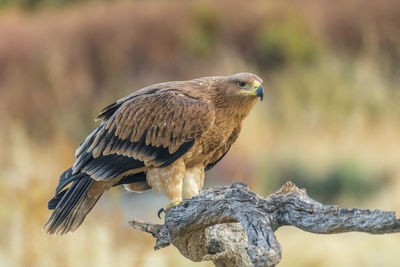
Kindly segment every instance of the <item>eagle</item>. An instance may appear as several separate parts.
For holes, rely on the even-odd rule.
[[[157,193],[163,192],[171,201],[167,208],[180,203],[183,198],[190,198],[200,192],[204,183],[205,172],[215,166],[226,154],[239,135],[242,126],[242,122],[256,103],[258,98],[263,99],[264,92],[261,78],[252,73],[240,73],[228,76],[220,76],[204,77],[186,81],[173,81],[152,85],[138,90],[104,108],[96,119],[101,123],[92,131],[76,150],[76,160],[72,167],[61,174],[54,196],[48,203],[48,209],[53,211],[43,228],[47,233],[61,235],[76,230],[104,192],[114,186],[123,185],[128,191],[141,192],[151,189]]]

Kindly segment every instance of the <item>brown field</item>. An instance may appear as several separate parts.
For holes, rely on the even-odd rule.
[[[154,239],[130,228],[127,223],[131,217],[160,223],[156,216],[157,209],[166,204],[166,199],[152,193],[134,194],[115,188],[100,201],[76,233],[60,237],[48,236],[40,230],[49,215],[46,202],[52,197],[60,174],[74,162],[74,151],[81,141],[96,125],[93,119],[101,108],[121,97],[146,85],[162,81],[189,79],[201,76],[230,74],[242,71],[254,72],[264,79],[265,101],[258,104],[247,119],[240,137],[228,155],[207,176],[207,186],[242,181],[248,183],[252,190],[263,195],[271,193],[288,179],[303,187],[317,200],[342,206],[400,211],[400,3],[394,0],[366,2],[360,0],[344,1],[251,1],[244,5],[242,1],[167,1],[77,1],[69,5],[43,1],[37,4],[24,1],[0,5],[0,266],[212,266],[211,263],[191,263],[172,247],[153,252]],[[276,231],[284,252],[281,266],[399,266],[400,235],[375,236],[359,233],[331,235],[314,235],[289,227]]]

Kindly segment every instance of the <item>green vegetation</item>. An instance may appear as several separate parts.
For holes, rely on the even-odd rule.
[[[262,67],[283,67],[290,64],[310,64],[314,62],[318,55],[318,42],[307,27],[305,26],[303,21],[287,14],[288,17],[278,21],[268,22],[259,30],[256,46],[256,51],[261,56],[257,59],[257,63]]]
[[[204,5],[195,6],[193,8],[193,25],[188,35],[186,45],[188,50],[196,56],[203,56],[212,53],[215,49],[219,32],[218,31],[218,17],[215,11],[210,6]]]
[[[27,11],[32,11],[45,7],[50,7],[57,8],[62,7],[68,5],[86,2],[92,1],[90,0],[0,0],[0,9],[3,9],[13,7],[17,7]]]
[[[386,173],[380,171],[368,169],[370,168],[362,165],[351,160],[343,160],[333,163],[333,165],[318,171],[298,160],[274,164],[270,164],[267,169],[267,177],[275,178],[266,181],[268,188],[275,188],[289,180],[293,181],[299,188],[306,188],[309,195],[313,198],[322,203],[337,203],[344,200],[349,206],[358,204],[370,199],[380,193],[383,188],[388,185],[389,180]]]

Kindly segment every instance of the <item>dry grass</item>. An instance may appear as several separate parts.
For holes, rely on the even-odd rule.
[[[244,6],[241,1],[225,1],[216,3],[203,1],[182,3],[177,1],[125,2],[76,4],[62,9],[46,8],[28,14],[14,9],[2,10],[0,21],[0,266],[212,266],[208,263],[190,263],[173,248],[152,252],[153,239],[128,228],[127,221],[132,211],[149,210],[134,215],[154,220],[156,210],[166,201],[151,195],[141,195],[130,199],[122,198],[122,190],[113,190],[97,205],[78,232],[64,237],[49,237],[39,230],[49,214],[45,205],[53,193],[60,173],[71,165],[75,148],[96,124],[91,120],[101,108],[112,101],[148,84],[174,79],[185,79],[206,75],[250,71],[260,74],[265,80],[266,100],[258,105],[246,121],[242,134],[230,153],[208,176],[209,184],[224,184],[239,180],[247,182],[253,190],[265,195],[276,189],[284,179],[300,179],[301,171],[288,172],[294,161],[313,178],[306,181],[308,186],[322,185],[338,162],[359,166],[362,183],[374,185],[362,198],[342,191],[332,193],[332,201],[339,205],[375,208],[400,212],[399,123],[400,119],[398,61],[400,57],[400,9],[396,0],[364,4],[361,0],[330,3],[310,1],[292,1],[285,3],[270,1],[256,1]],[[374,236],[353,233],[334,236],[311,235],[295,229],[283,228],[277,233],[284,250],[282,266],[396,266],[400,264],[396,251],[400,248],[398,235]]]

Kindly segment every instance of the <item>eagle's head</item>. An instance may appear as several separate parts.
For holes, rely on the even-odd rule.
[[[215,96],[213,97],[215,105],[221,108],[235,109],[242,109],[247,115],[247,110],[251,109],[251,107],[256,103],[258,96],[262,101],[264,94],[264,90],[262,86],[263,80],[255,74],[249,73],[238,73],[233,75],[227,76],[221,76],[215,77],[212,80],[213,85],[211,94]]]
[[[226,86],[225,91],[226,95],[230,95],[239,97],[243,97],[255,99],[258,97],[263,101],[264,91],[262,86],[263,80],[256,75],[251,73],[238,73],[233,75],[228,76],[223,80]]]

